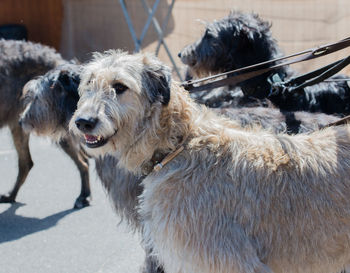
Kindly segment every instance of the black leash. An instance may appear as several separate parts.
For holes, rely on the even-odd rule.
[[[330,54],[350,46],[350,37],[334,43],[325,45],[300,52],[279,58],[263,62],[249,66],[211,76],[196,80],[192,80],[184,82],[181,85],[190,92],[197,92],[218,87],[229,85],[234,85],[257,76],[267,73],[280,67],[313,59]],[[304,79],[313,75],[320,75],[316,73],[320,73],[326,72],[333,65],[339,64],[339,67],[347,62],[346,58],[339,61],[313,72],[303,75]],[[273,63],[285,60],[293,58],[294,59],[276,64]],[[198,84],[209,81],[210,82],[200,85]],[[269,67],[265,66],[270,64],[275,64]],[[225,77],[222,79],[217,79],[217,78]],[[295,81],[301,81],[302,78]],[[338,68],[334,68],[335,71]],[[327,76],[330,73],[326,73]],[[345,59],[346,61],[342,63]]]
[[[350,64],[350,56],[323,67],[319,69],[313,71],[291,79],[285,82],[274,82],[270,81],[272,85],[271,92],[270,90],[270,95],[275,94],[281,92],[297,92],[302,93],[304,88],[321,82],[326,80],[331,81],[350,81],[350,79],[329,79],[331,77],[336,74],[340,71],[345,67]]]
[[[325,66],[321,68],[308,73],[306,73],[297,77],[291,79],[286,82],[287,85],[299,85],[311,78],[313,78],[321,74],[331,68],[335,65],[339,63],[345,59],[342,59],[330,64]]]

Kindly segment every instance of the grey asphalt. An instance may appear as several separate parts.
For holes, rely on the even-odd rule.
[[[74,202],[80,191],[80,180],[78,171],[70,159],[58,148],[47,139],[31,136],[30,145],[34,166],[19,193],[15,204],[0,204],[0,273],[108,273],[112,272],[129,273],[138,272],[143,262],[144,252],[140,245],[140,239],[138,235],[131,232],[124,223],[119,224],[120,220],[114,212],[94,170],[94,166],[92,161],[90,173],[93,198],[91,206],[78,210],[72,209]],[[0,129],[0,193],[7,193],[13,185],[17,174],[17,157],[8,129]]]

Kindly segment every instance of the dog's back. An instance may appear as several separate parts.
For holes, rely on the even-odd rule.
[[[305,134],[295,136],[277,135],[261,130],[243,130],[234,126],[230,127],[229,121],[216,118],[210,113],[203,116],[203,122],[199,121],[200,134],[190,140],[185,149],[166,169],[165,173],[152,175],[145,179],[144,211],[158,211],[152,215],[152,224],[149,230],[171,272],[178,270],[182,272],[236,272],[233,268],[240,268],[242,272],[270,272],[264,265],[269,266],[273,272],[336,272],[341,270],[350,260],[350,199],[350,126],[343,126],[326,129],[309,135]],[[183,265],[176,264],[178,260],[171,258],[179,254],[180,248],[182,252]],[[143,214],[146,219],[151,216]]]
[[[234,195],[235,219],[249,236],[256,248],[259,258],[277,272],[335,272],[334,264],[339,263],[339,269],[349,261],[350,240],[348,236],[350,229],[350,203],[349,199],[350,189],[350,127],[336,127],[308,135],[300,135],[292,137],[285,135],[276,136],[258,134],[254,141],[254,136],[242,138],[239,143],[245,147],[239,147],[233,154],[234,167],[230,172],[239,193]],[[241,149],[245,151],[242,161]],[[233,143],[238,142],[235,137]],[[247,221],[247,215],[251,215]]]
[[[21,105],[19,99],[21,95],[22,89],[26,82],[34,77],[45,73],[59,64],[63,62],[62,58],[53,48],[35,43],[22,41],[6,40],[0,39],[0,127],[10,123],[17,123],[19,113],[21,110]]]

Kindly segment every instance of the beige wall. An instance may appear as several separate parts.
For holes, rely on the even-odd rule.
[[[62,36],[60,50],[66,58],[76,57],[80,60],[88,60],[91,52],[107,50],[113,48],[119,48],[130,51],[134,51],[133,41],[120,5],[119,0],[62,0],[64,13],[63,19]],[[147,19],[147,15],[145,12],[140,0],[125,0],[133,24],[138,35],[139,36]],[[167,0],[161,0],[156,15],[161,22],[166,15],[168,4]],[[152,27],[148,31],[142,45],[146,46],[158,39],[156,33]],[[173,32],[174,22],[173,15],[171,16],[166,34]],[[153,0],[149,1],[151,5]]]
[[[235,9],[249,12],[253,11],[257,13],[263,18],[273,23],[272,30],[273,34],[286,54],[293,53],[304,49],[331,42],[350,36],[350,0],[345,0],[176,0],[165,39],[177,63],[181,66],[177,54],[185,45],[194,41],[200,37],[203,27],[196,19],[211,21],[222,18],[228,14],[230,10]],[[83,60],[88,60],[90,51],[100,51],[112,48],[122,48],[133,52],[133,43],[119,4],[119,0],[63,0],[64,13],[61,44],[61,50],[67,58],[75,56]],[[139,36],[147,17],[139,0],[126,0],[131,17]],[[350,55],[350,48],[338,54],[331,55],[318,60],[297,65],[294,67],[302,72],[334,61],[341,56]],[[144,43],[144,51],[155,51],[157,36],[152,26]],[[157,13],[157,17],[161,23],[165,16],[170,0],[162,0]],[[159,57],[170,65],[170,61],[162,47]],[[151,5],[154,0],[147,0]]]
[[[272,30],[273,34],[286,54],[290,54],[305,49],[319,45],[332,42],[350,36],[350,0],[214,0],[176,0],[173,15],[175,22],[174,31],[165,39],[175,56],[180,49],[185,45],[199,38],[200,34],[203,30],[203,25],[195,20],[198,19],[210,21],[222,18],[228,14],[230,10],[235,9],[247,12],[256,12],[263,18],[273,23]],[[305,71],[334,61],[342,56],[350,55],[350,48],[338,53],[316,60],[293,66],[300,71]],[[168,61],[167,57],[163,49],[160,56],[163,60]],[[146,47],[147,50],[153,50],[154,43]]]

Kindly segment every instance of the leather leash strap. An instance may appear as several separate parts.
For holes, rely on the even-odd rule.
[[[178,149],[173,152],[169,154],[159,163],[154,166],[153,170],[157,172],[162,169],[165,165],[175,158],[178,154],[184,150],[184,146],[180,146]]]
[[[334,43],[324,45],[319,47],[313,48],[300,52],[279,58],[267,61],[219,74],[195,80],[186,81],[181,84],[185,89],[191,92],[197,92],[227,85],[235,85],[241,82],[266,73],[270,71],[274,70],[280,67],[313,59],[330,54],[343,49],[350,46],[350,37]],[[286,61],[267,67],[266,66],[273,63],[285,60],[290,58],[294,58],[293,60]],[[215,80],[215,79],[223,76],[227,76],[223,79]],[[198,85],[199,84],[206,81],[210,81],[209,83]]]
[[[323,128],[327,128],[333,126],[337,126],[345,124],[349,122],[350,120],[350,115],[347,116],[336,121],[337,122],[330,123],[322,127]]]

